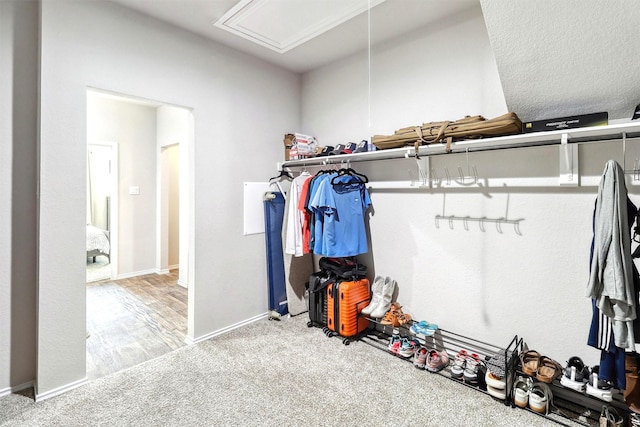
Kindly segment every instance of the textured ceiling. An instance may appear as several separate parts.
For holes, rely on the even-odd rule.
[[[635,0],[561,0],[511,0],[480,0],[491,43],[509,111],[516,111],[524,121],[603,111],[609,111],[609,119],[631,118],[635,107],[640,101],[640,4]]]

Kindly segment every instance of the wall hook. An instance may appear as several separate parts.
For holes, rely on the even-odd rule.
[[[519,220],[518,220],[514,222],[514,230],[516,233],[518,235],[522,236],[522,234],[519,227]]]
[[[440,181],[434,169],[432,167],[431,170],[431,181],[434,185],[438,185]]]
[[[498,218],[496,221],[496,227],[497,231],[501,234],[503,234],[503,232],[501,226],[502,222],[504,218]]]
[[[449,217],[449,228],[453,230],[454,228],[453,222],[454,218],[453,214],[452,216]]]
[[[445,167],[445,172],[447,185],[451,185],[451,178],[447,167]]]
[[[479,223],[479,227],[482,232],[485,232],[484,221],[485,217],[480,217],[478,221]]]

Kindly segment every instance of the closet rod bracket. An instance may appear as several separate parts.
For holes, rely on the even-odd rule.
[[[578,161],[578,144],[568,143],[568,134],[564,133],[561,136],[561,143],[559,146],[559,185],[564,186],[579,186]]]

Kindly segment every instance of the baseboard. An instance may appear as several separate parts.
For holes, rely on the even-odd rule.
[[[236,329],[265,318],[269,315],[264,313],[245,320],[210,333],[194,339],[187,337],[185,339],[186,344],[190,345],[205,341],[216,336],[224,334]]]
[[[185,288],[188,288],[188,284],[187,282],[182,280],[178,280],[177,283],[179,285]]]
[[[179,268],[179,264],[175,265],[171,265],[166,269],[158,269],[155,271],[157,275],[158,274],[169,274],[171,271]]]
[[[82,379],[68,384],[49,391],[44,393],[40,394],[36,392],[35,397],[36,403],[56,396],[62,394],[79,387],[89,382],[89,379],[86,377]]]
[[[1,397],[14,393],[33,387],[34,387],[34,381],[30,381],[16,386],[9,387],[0,390],[0,397]]]
[[[154,269],[148,269],[150,270],[146,270],[134,272],[130,273],[120,274],[117,276],[116,280],[125,279],[139,276],[151,274],[156,274],[158,270]]]

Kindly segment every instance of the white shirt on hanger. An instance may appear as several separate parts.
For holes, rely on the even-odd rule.
[[[303,171],[299,176],[293,179],[288,195],[289,199],[287,215],[287,229],[285,245],[285,253],[297,256],[303,256],[303,231],[302,231],[304,219],[301,211],[297,208],[302,186],[306,180],[310,175],[308,171]]]

